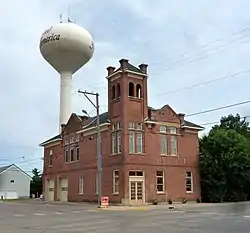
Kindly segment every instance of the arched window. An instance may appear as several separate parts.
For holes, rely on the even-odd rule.
[[[129,84],[129,96],[135,97],[134,96],[134,84],[135,83],[131,82]]]
[[[120,97],[121,96],[120,83],[118,83],[117,86],[117,90],[116,91],[117,97]]]
[[[112,88],[111,99],[115,99],[116,97],[116,93],[115,86],[112,86]]]
[[[141,86],[142,85],[138,84],[136,86],[136,97],[141,98],[142,96],[141,90],[142,90]]]

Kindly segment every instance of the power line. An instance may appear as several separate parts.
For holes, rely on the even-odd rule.
[[[199,125],[205,126],[208,125],[217,124],[221,122],[219,121],[215,121],[213,122],[203,123]],[[239,118],[242,119],[250,118],[250,116],[244,116],[242,117]]]
[[[207,110],[201,111],[195,113],[187,114],[186,117],[195,116],[195,115],[199,115],[207,113],[216,111],[229,108],[237,106],[242,105],[249,103],[250,103],[250,100],[246,101],[240,102],[234,104],[222,106],[222,107],[215,108]]]
[[[203,86],[219,81],[233,77],[237,76],[250,72],[250,69],[246,69],[248,70],[243,70],[235,73],[229,74],[228,75],[217,78],[207,81],[203,82],[188,86],[178,89],[177,89],[163,93],[159,94],[156,95],[158,96],[172,94],[174,93],[183,91],[191,89],[196,87]]]
[[[209,46],[210,45],[217,43],[217,42],[225,40],[227,38],[222,39],[224,38],[217,38],[219,39],[215,39],[214,41],[209,42],[206,44],[200,46],[196,49],[202,49]],[[234,32],[228,35],[230,36],[234,36],[238,34],[242,34],[241,33],[246,31],[250,29],[250,26],[246,26],[248,27],[241,28],[241,29]],[[181,57],[180,58],[184,56],[189,54],[189,52],[187,51],[182,53],[177,57]],[[155,64],[157,64],[156,62]]]

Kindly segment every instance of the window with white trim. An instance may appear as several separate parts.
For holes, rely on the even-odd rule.
[[[53,162],[53,154],[52,150],[50,150],[49,157],[49,166],[52,166]]]
[[[67,145],[69,144],[68,137],[66,136],[64,136],[64,144]]]
[[[137,132],[137,144],[136,142],[137,146],[137,151],[135,152],[139,153],[143,153],[143,136],[142,132]]]
[[[114,170],[113,173],[113,193],[115,194],[119,194],[119,171],[118,170]]]
[[[117,137],[116,132],[113,132],[112,135],[112,154],[118,153],[117,152]]]
[[[177,155],[177,136],[173,135],[171,135],[170,138],[170,151],[171,155]]]
[[[129,129],[135,129],[135,122],[129,122]]]
[[[118,132],[117,133],[117,153],[121,153],[121,131],[120,131]]]
[[[74,143],[74,137],[71,137],[70,140],[70,144]]]
[[[79,161],[80,157],[79,150],[79,146],[80,145],[76,144],[76,161]]]
[[[129,153],[135,153],[135,132],[134,131],[130,131],[129,134]]]
[[[84,190],[84,179],[83,175],[80,175],[79,178],[79,194],[83,194]]]
[[[166,133],[167,131],[167,126],[160,126],[160,133]]]
[[[169,133],[172,134],[177,134],[177,128],[172,126],[170,127],[169,128]]]
[[[70,147],[70,162],[74,161],[74,147],[72,144]]]
[[[164,172],[162,171],[156,171],[156,179],[157,193],[163,193],[164,191]]]
[[[114,154],[120,154],[121,152],[121,142],[122,144],[121,135],[121,127],[120,122],[117,122],[112,125],[111,142],[111,153]]]
[[[188,171],[186,173],[186,192],[188,193],[192,193],[193,191],[193,181],[192,172]]]
[[[77,134],[75,140],[77,142],[79,142],[80,136],[81,135]]]
[[[167,138],[165,134],[161,134],[160,137],[161,148],[161,152],[159,152],[163,155],[167,155],[168,154],[167,151],[168,153],[167,144]]]
[[[65,161],[66,163],[69,162],[69,158],[68,145],[66,145],[65,148]]]

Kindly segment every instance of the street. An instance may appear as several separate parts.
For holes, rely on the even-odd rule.
[[[174,210],[169,210],[167,205],[151,206],[144,208],[132,209],[119,207],[102,210],[96,209],[94,205],[46,204],[31,202],[23,203],[14,202],[0,203],[0,233],[13,233],[17,232],[22,233],[36,232],[43,233],[61,233],[66,232],[70,233],[83,232],[101,232],[106,233],[110,232],[131,233],[146,233],[148,232],[161,233],[165,232],[170,233],[193,233],[197,232],[208,233],[212,232],[221,233],[249,233],[250,225],[250,204],[246,203],[215,205],[204,205],[188,204],[184,207],[179,206]]]

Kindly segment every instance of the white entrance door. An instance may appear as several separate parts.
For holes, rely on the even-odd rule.
[[[46,200],[49,201],[54,201],[54,180],[50,179],[51,180],[47,180],[47,187]]]
[[[133,204],[142,204],[144,201],[144,194],[143,185],[143,181],[130,181],[130,203]]]
[[[60,200],[64,202],[67,202],[68,200],[68,179],[66,178],[62,178],[64,179],[60,179]]]

